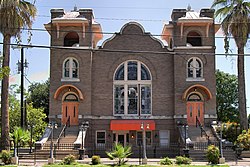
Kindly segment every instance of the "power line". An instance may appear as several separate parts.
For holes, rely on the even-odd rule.
[[[46,29],[38,28],[12,28],[8,27],[8,29],[20,29],[26,31],[36,31],[47,32],[47,30]],[[119,32],[102,32],[90,31],[92,32],[88,31],[83,32],[87,34],[89,33],[98,34],[109,35],[113,35],[121,33]],[[55,32],[81,32],[82,34],[82,31],[73,30],[75,31],[69,30],[50,30],[48,31]],[[146,32],[143,34],[127,33],[124,35],[128,35],[143,36],[148,36],[149,34],[148,32]],[[157,37],[166,36],[170,36],[170,35],[154,34],[150,34],[151,36]],[[213,38],[220,38],[224,39],[226,37],[222,36],[216,36]],[[173,36],[170,37],[184,37],[186,36],[175,35]],[[204,36],[200,36],[198,37],[204,38],[212,38],[210,37]],[[234,39],[234,37],[232,36],[227,37],[230,38]],[[190,37],[196,37],[198,36],[187,36]],[[242,37],[236,37],[239,38],[244,38]],[[249,37],[246,39],[250,39],[250,37]]]
[[[12,44],[7,44],[13,46],[29,47],[33,48],[50,49],[54,49],[73,50],[83,51],[102,52],[108,52],[127,53],[133,53],[156,54],[168,54],[176,56],[185,55],[199,55],[222,56],[238,56],[238,54],[234,53],[224,54],[226,53],[213,53],[195,52],[183,52],[165,51],[150,51],[132,50],[113,49],[94,48],[88,47],[73,47],[55,46],[36,45],[15,44],[11,43]],[[249,54],[244,54],[244,56],[250,56],[250,52]],[[3,44],[3,42],[0,42],[0,44]],[[166,50],[168,49],[166,48],[165,48]],[[202,47],[201,48],[202,50]]]

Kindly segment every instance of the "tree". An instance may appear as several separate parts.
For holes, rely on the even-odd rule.
[[[10,133],[14,133],[12,132],[16,129],[14,128],[20,126],[20,119],[21,115],[20,108],[20,100],[17,99],[17,93],[18,95],[17,90],[18,92],[17,87],[19,86],[15,85],[11,85],[10,87],[9,98],[9,119],[10,129]]]
[[[0,32],[2,33],[3,37],[3,62],[2,67],[5,68],[9,68],[10,54],[10,47],[11,37],[20,37],[22,27],[26,27],[31,28],[32,24],[32,22],[36,14],[36,9],[34,5],[24,0],[0,0]],[[2,129],[1,133],[2,145],[2,149],[6,149],[9,150],[10,148],[9,137],[9,110],[8,106],[9,84],[9,75],[5,75],[2,80],[1,99],[1,123]]]
[[[235,122],[239,123],[239,117],[238,98],[238,81],[236,76],[235,75],[231,75],[218,70],[216,70],[216,96],[216,108],[218,119],[218,121],[227,122]]]
[[[227,37],[233,36],[235,42],[238,49],[238,58],[237,62],[238,70],[238,77],[239,103],[240,123],[242,128],[244,129],[248,129],[247,117],[246,104],[245,79],[244,62],[244,48],[246,45],[248,38],[249,33],[250,35],[250,26],[249,28],[250,20],[250,2],[247,0],[214,0],[212,7],[217,9],[215,13],[215,17],[219,17],[222,21],[221,26],[225,34],[225,46],[226,52],[228,52],[229,46],[229,38]]]
[[[14,142],[15,149],[14,156],[17,156],[18,148],[19,144],[22,144],[20,143],[24,144],[28,142],[29,140],[29,136],[30,136],[29,132],[25,130],[20,127],[15,127],[15,128],[12,134],[11,132],[10,135],[11,138]]]
[[[127,162],[125,159],[132,154],[131,149],[131,147],[129,146],[124,146],[123,148],[123,145],[119,143],[117,143],[116,145],[115,143],[113,150],[110,152],[106,152],[106,153],[110,160],[117,160],[117,164],[118,166],[123,165]]]
[[[34,108],[31,101],[31,103],[27,104],[27,123],[28,125],[32,125],[33,127],[32,137],[34,141],[36,141],[40,138],[44,131],[47,124],[45,121],[46,117],[46,115],[43,108]],[[10,130],[10,134],[11,132],[12,134],[16,127],[20,126],[20,114],[21,116],[20,109],[20,100],[17,99],[18,92],[19,90],[17,87],[17,85],[12,85],[10,86],[9,105],[9,112]]]
[[[27,107],[27,113],[28,119],[27,117],[28,125],[33,125],[33,140],[37,141],[42,135],[47,125],[46,120],[45,122],[46,115],[43,108],[34,108],[31,103]]]
[[[46,115],[48,116],[49,114],[49,88],[50,82],[48,79],[46,82],[42,83],[33,83],[29,86],[28,90],[29,94],[29,96],[27,100],[28,103],[30,103],[32,102],[34,108],[43,108]],[[48,122],[48,119],[47,120]]]

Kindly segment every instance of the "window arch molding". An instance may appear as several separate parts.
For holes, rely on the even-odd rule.
[[[68,58],[64,59],[62,66],[62,80],[60,81],[80,81],[79,78],[79,63],[77,59],[73,57],[66,57]]]
[[[136,60],[127,60],[120,64],[116,69],[113,76],[113,84],[114,88],[113,95],[113,110],[114,115],[152,115],[152,95],[151,97],[152,91],[152,76],[149,69],[145,64],[140,61]]]
[[[188,59],[186,63],[186,67],[187,81],[195,81],[193,80],[198,81],[196,80],[200,81],[204,81],[203,74],[204,76],[203,67],[203,62],[200,58],[196,57],[192,57]]]

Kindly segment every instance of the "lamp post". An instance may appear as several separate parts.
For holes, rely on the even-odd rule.
[[[187,144],[186,139],[187,141],[187,134],[188,126],[185,122],[185,124],[183,124],[184,130],[184,139],[185,149],[183,149],[183,150],[185,157],[189,157],[189,149],[187,148]]]
[[[89,126],[89,122],[88,121],[84,121],[80,127],[81,135],[82,139],[81,137],[81,148],[79,150],[79,156],[80,154],[79,159],[80,160],[84,159],[84,155],[83,157],[85,150],[83,146],[84,142],[83,144],[83,133],[84,131],[86,136],[86,132]]]
[[[220,150],[221,158],[223,158],[223,154],[222,141],[222,126],[220,122],[219,121],[218,127],[220,130]]]
[[[222,146],[223,148],[222,143],[222,127],[223,129],[222,124],[220,121],[218,124],[218,127],[220,131],[220,152],[221,158],[220,156],[219,162],[220,164],[224,164],[225,162],[225,158],[223,156],[223,150]]]
[[[48,161],[49,164],[53,164],[54,163],[53,150],[53,137],[54,133],[53,135],[54,131],[53,133],[54,129],[57,129],[57,124],[53,122],[51,122],[48,126],[50,129],[51,127],[51,136],[50,151],[50,157]]]
[[[143,155],[142,164],[147,164],[146,147],[146,129],[149,129],[149,124],[146,125],[146,128],[143,121],[141,124],[142,135],[143,143]]]
[[[28,125],[28,127],[30,130],[30,145],[29,143],[30,147],[29,153],[32,153],[32,147],[33,143],[32,138],[34,125]]]

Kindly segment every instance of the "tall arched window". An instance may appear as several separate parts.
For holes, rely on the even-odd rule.
[[[193,57],[189,59],[187,63],[187,78],[202,78],[203,76],[203,66],[202,62],[199,58],[195,57]]]
[[[63,64],[63,78],[66,79],[75,79],[79,77],[78,74],[79,76],[78,72],[79,74],[79,66],[78,61],[74,58],[69,58],[65,59],[65,60]]]
[[[117,68],[117,69],[114,75],[114,114],[117,115],[144,115],[151,114],[151,84],[152,84],[150,71],[148,69],[145,65],[138,61],[127,61],[123,63]]]

